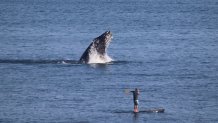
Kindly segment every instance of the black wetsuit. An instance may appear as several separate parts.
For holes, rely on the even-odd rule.
[[[136,91],[130,91],[133,93],[133,97],[134,105],[138,105],[139,101],[138,103],[138,97],[139,93]]]

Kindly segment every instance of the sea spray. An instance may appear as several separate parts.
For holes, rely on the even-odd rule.
[[[90,50],[89,53],[90,51],[89,56],[89,62],[87,63],[107,63],[113,61],[113,59],[112,58],[108,56],[107,52],[106,51],[103,55],[98,53],[95,47],[93,46],[91,46]]]

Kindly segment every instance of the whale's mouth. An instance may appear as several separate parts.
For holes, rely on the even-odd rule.
[[[112,33],[109,31],[107,31],[100,36],[96,38],[95,38],[93,42],[94,46],[98,53],[103,54],[105,54],[108,47],[113,37],[112,38]]]
[[[112,40],[113,37],[111,32],[110,31],[106,31],[108,32],[105,32],[105,39],[106,45],[105,43],[106,47],[107,48]]]

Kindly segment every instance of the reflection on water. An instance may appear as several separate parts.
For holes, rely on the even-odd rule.
[[[133,113],[133,122],[136,123],[140,121],[138,121],[139,115],[139,113]]]

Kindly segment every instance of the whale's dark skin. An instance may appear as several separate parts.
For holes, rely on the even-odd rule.
[[[93,50],[97,51],[97,54],[98,52],[100,58],[104,59],[104,58],[106,54],[107,47],[108,47],[111,41],[112,37],[112,33],[109,31],[104,32],[102,35],[101,35],[93,40],[92,42],[85,51],[82,55],[79,61],[81,63],[89,63],[90,57],[90,53],[94,52],[93,51]]]

